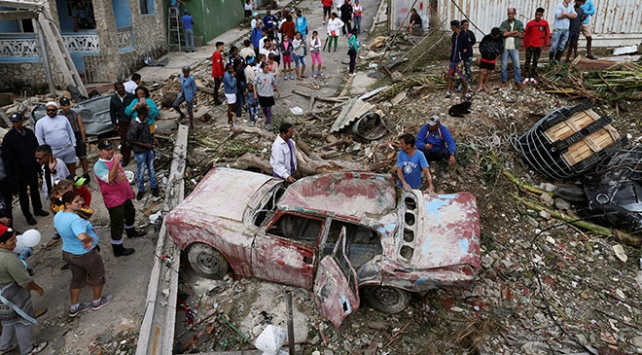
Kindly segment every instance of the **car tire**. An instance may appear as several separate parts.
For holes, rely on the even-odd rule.
[[[189,248],[188,255],[189,264],[196,273],[203,277],[211,279],[221,279],[228,273],[229,265],[225,257],[217,250],[209,245],[201,243],[197,243]]]
[[[363,288],[362,293],[362,298],[368,306],[380,312],[388,314],[393,314],[401,312],[408,307],[412,297],[409,292],[398,288],[387,286],[371,286]]]

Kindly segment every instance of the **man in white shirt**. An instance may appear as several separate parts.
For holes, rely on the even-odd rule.
[[[270,161],[270,164],[273,169],[273,176],[281,178],[290,183],[297,181],[292,177],[297,168],[296,153],[296,145],[292,138],[294,134],[294,130],[292,124],[288,123],[282,123],[279,129],[280,133],[277,137],[272,146]]]
[[[35,134],[39,145],[49,145],[54,155],[59,158],[66,164],[68,171],[75,173],[76,167],[76,154],[75,150],[76,142],[75,134],[71,125],[66,117],[58,114],[58,103],[51,101],[46,104],[46,116],[37,121],[35,127]]]
[[[140,74],[136,73],[132,75],[131,80],[124,83],[125,91],[129,93],[134,94],[136,89],[140,84],[142,78]]]

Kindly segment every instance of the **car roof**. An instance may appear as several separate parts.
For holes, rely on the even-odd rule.
[[[343,171],[339,172],[332,172],[303,178],[292,184],[286,191],[278,203],[278,207],[283,210],[296,211],[318,212],[324,215],[332,215],[364,219],[370,219],[374,217],[386,215],[395,208],[396,202],[395,186],[390,178],[384,175],[357,171]]]

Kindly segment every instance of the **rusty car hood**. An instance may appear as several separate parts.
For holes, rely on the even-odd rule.
[[[201,181],[190,195],[179,205],[172,212],[177,212],[184,209],[210,217],[215,217],[238,221],[242,221],[246,210],[258,190],[267,183],[275,179],[267,175],[249,172],[241,170],[222,168],[215,168],[210,171]]]
[[[399,256],[395,258],[411,269],[420,270],[454,267],[468,265],[478,271],[480,263],[480,222],[475,195],[465,192],[431,197],[418,191],[413,191],[418,201],[415,212],[417,218],[414,229],[414,239],[410,242],[404,239],[404,234],[400,235]],[[403,226],[406,230],[411,227],[407,223]],[[406,253],[401,251],[404,245],[406,246]]]

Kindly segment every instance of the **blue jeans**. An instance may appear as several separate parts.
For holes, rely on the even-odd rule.
[[[353,17],[354,25],[354,29],[355,27],[358,31],[358,34],[360,34],[361,30],[361,18],[362,18],[361,16],[355,17],[357,16]]]
[[[513,64],[514,74],[514,78],[516,83],[521,83],[521,73],[519,57],[519,49],[511,49],[509,50],[504,50],[502,54],[501,61],[501,79],[502,83],[507,82],[508,76],[507,70],[508,66],[508,61],[509,55]]]
[[[185,42],[185,48],[186,52],[191,50],[192,51],[194,51],[194,38],[193,29],[186,29],[184,34]]]
[[[156,179],[154,163],[154,154],[153,150],[149,150],[142,153],[134,153],[134,157],[136,161],[137,165],[137,183],[139,192],[145,192],[144,179],[144,171],[146,166],[150,182],[151,189],[155,189],[159,187],[158,186]]]
[[[564,51],[566,43],[569,37],[569,30],[565,29],[554,29],[552,35],[551,45],[550,50],[551,53],[555,53],[555,51],[562,52]]]

